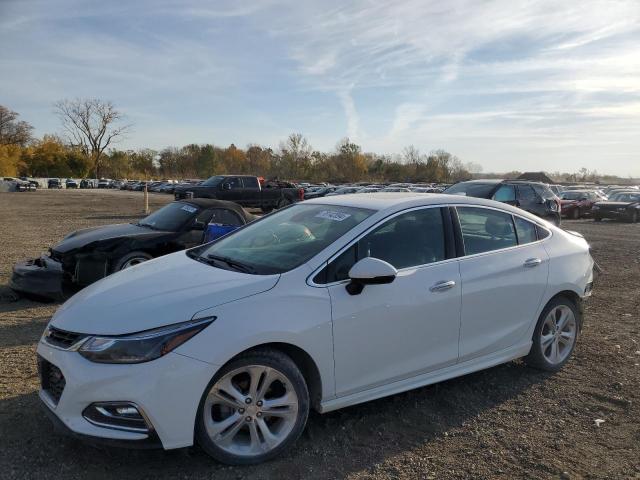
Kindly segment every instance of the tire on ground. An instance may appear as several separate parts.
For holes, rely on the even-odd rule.
[[[523,359],[527,365],[541,370],[553,372],[560,370],[569,360],[572,355],[579,336],[582,319],[580,308],[575,303],[575,302],[566,296],[561,295],[553,298],[545,307],[541,313],[533,333],[532,346],[529,354]],[[566,306],[571,309],[574,315],[576,323],[576,336],[570,352],[562,362],[555,364],[548,361],[545,357],[542,348],[540,339],[545,320],[548,314],[555,308],[562,305]]]
[[[127,263],[131,261],[136,259],[140,259],[140,263],[150,260],[154,257],[145,252],[139,251],[134,251],[121,257],[113,266],[113,272],[116,272],[126,268]]]
[[[195,439],[198,445],[209,455],[220,462],[231,465],[248,465],[260,463],[274,458],[291,447],[301,435],[306,425],[310,406],[309,394],[305,379],[293,360],[287,355],[277,350],[268,348],[248,352],[240,355],[223,366],[214,376],[203,393],[198,409],[195,428]],[[260,365],[273,368],[284,374],[293,387],[298,398],[298,415],[294,426],[285,440],[273,449],[261,455],[249,456],[234,455],[218,447],[211,439],[207,433],[204,421],[204,409],[205,401],[210,390],[216,383],[220,379],[232,371],[250,365]]]

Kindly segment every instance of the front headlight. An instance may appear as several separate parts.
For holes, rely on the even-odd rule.
[[[79,347],[78,352],[90,361],[100,363],[115,363],[126,364],[147,362],[158,358],[170,352],[188,340],[201,331],[214,321],[216,317],[204,318],[121,336],[91,336]]]

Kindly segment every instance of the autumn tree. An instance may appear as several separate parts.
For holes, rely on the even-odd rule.
[[[19,114],[0,104],[0,145],[17,145],[23,147],[27,145],[31,139],[31,132],[33,128],[30,124],[25,121],[17,121]]]
[[[105,151],[111,144],[117,141],[130,130],[130,125],[122,124],[124,117],[111,102],[97,99],[77,99],[73,100],[62,100],[54,104],[55,110],[61,121],[71,145],[80,149],[91,161],[97,178],[100,174]]]

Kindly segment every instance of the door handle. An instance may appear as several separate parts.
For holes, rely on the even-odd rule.
[[[543,261],[539,258],[529,258],[531,259],[527,259],[524,263],[524,267],[528,268],[535,267],[541,264],[542,262]]]
[[[448,290],[452,288],[456,285],[455,281],[442,281],[433,285],[430,289],[431,292],[439,292]]]

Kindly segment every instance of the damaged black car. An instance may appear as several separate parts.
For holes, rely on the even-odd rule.
[[[233,202],[210,199],[189,199],[170,203],[136,223],[108,225],[75,231],[66,236],[60,243],[49,249],[49,254],[36,259],[20,262],[14,266],[9,286],[17,293],[38,300],[63,300],[84,287],[110,274],[160,256],[196,246],[206,241],[210,241],[252,221],[255,217]]]

